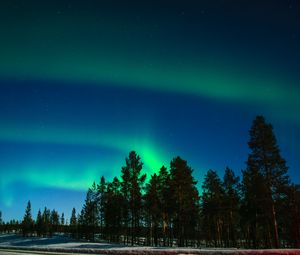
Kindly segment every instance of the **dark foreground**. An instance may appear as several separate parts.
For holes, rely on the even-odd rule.
[[[20,254],[54,255],[79,254],[77,255],[98,254],[134,255],[182,255],[186,254],[193,255],[193,254],[198,255],[234,255],[252,255],[256,254],[267,255],[277,255],[281,254],[286,255],[296,255],[300,254],[300,250],[294,249],[280,249],[276,250],[272,249],[268,250],[252,250],[224,249],[226,250],[218,249],[159,249],[146,249],[142,248],[136,249],[129,249],[131,248],[121,250],[107,249],[95,249],[91,250],[81,249],[58,249],[28,248],[24,248],[9,247],[5,248],[0,248],[0,255],[22,255]]]
[[[277,255],[281,254],[286,255],[300,255],[300,249],[254,250],[236,249],[202,249],[188,248],[140,247],[130,247],[116,244],[80,242],[76,241],[64,236],[57,236],[50,238],[39,238],[35,237],[31,238],[24,238],[18,235],[0,235],[0,255],[13,255],[28,254],[51,255],[78,254],[100,254],[129,255],[181,255],[185,254],[206,255],[219,255],[224,254],[231,255],[252,255],[256,254],[269,255]]]

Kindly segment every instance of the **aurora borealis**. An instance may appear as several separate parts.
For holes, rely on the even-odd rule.
[[[194,174],[200,183],[205,172],[211,168],[222,174],[227,165],[239,174],[247,157],[248,130],[254,117],[262,113],[273,125],[283,157],[287,160],[290,175],[294,182],[300,183],[299,166],[300,116],[300,77],[299,72],[300,46],[300,4],[296,0],[260,1],[68,1],[28,1],[16,0],[0,2],[1,39],[0,44],[0,208],[5,220],[22,217],[26,203],[30,198],[34,214],[38,209],[47,206],[69,215],[73,206],[79,209],[82,204],[87,188],[103,174],[108,180],[119,174],[129,150],[136,150],[144,163],[144,171],[149,175],[159,170],[162,164],[168,165],[173,157],[179,155],[186,159],[194,170]]]

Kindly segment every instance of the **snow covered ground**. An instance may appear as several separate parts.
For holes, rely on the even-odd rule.
[[[269,255],[277,255],[281,254],[288,255],[300,255],[300,250],[294,249],[266,250],[251,250],[229,249],[204,249],[182,248],[168,248],[146,247],[131,247],[115,244],[105,243],[101,243],[79,242],[64,236],[55,236],[51,238],[40,238],[36,237],[28,238],[23,238],[22,236],[13,234],[0,235],[0,255],[2,249],[6,250],[8,249],[32,251],[64,252],[73,253],[105,254],[124,255],[181,255],[185,254],[212,255],[231,254],[235,255],[239,254],[244,255],[252,255],[256,254]]]

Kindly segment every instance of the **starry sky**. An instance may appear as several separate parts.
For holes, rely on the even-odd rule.
[[[156,1],[88,0],[84,1],[48,0],[42,1],[20,0],[2,0],[0,4],[0,207],[4,220],[22,219],[27,201],[31,199],[34,218],[38,209],[46,206],[65,213],[68,217],[73,206],[80,210],[88,187],[103,175],[108,179],[119,175],[129,151],[136,150],[144,163],[143,171],[149,176],[158,171],[163,164],[168,166],[171,159],[178,155],[186,159],[193,169],[200,188],[205,172],[209,169],[215,169],[222,176],[226,166],[230,167],[239,175],[244,168],[248,153],[247,142],[249,138],[248,132],[255,116],[262,113],[273,126],[282,155],[286,159],[292,181],[300,184],[299,166],[300,116],[300,63],[300,2],[295,0],[259,1],[218,0],[196,1]]]

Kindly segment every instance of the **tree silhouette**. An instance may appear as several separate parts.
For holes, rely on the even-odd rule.
[[[170,199],[171,195],[170,184],[170,175],[165,166],[162,166],[159,171],[158,178],[158,188],[159,202],[161,214],[161,222],[160,224],[162,229],[163,243],[164,247],[166,244],[166,239],[168,235],[171,236],[167,233],[170,229],[170,224],[172,212],[172,207],[173,203]]]
[[[51,213],[49,208],[45,207],[42,215],[43,223],[43,235],[46,236],[50,235],[50,237],[52,233],[51,218]]]
[[[140,157],[136,153],[135,151],[131,151],[126,159],[126,163],[124,167],[122,167],[122,176],[121,174],[122,182],[122,191],[124,198],[124,210],[125,228],[130,221],[131,243],[133,246],[135,239],[138,234],[140,226],[140,221],[142,209],[142,195],[141,191],[144,184],[146,178],[145,174],[141,175],[141,172],[143,164]]]
[[[95,240],[94,239],[95,235],[95,231],[98,224],[98,213],[97,209],[98,209],[96,196],[97,196],[96,184],[94,182],[91,189],[90,187],[87,192],[85,202],[81,216],[82,216],[82,224],[84,229],[84,233],[87,239]]]
[[[51,212],[50,219],[51,229],[51,233],[55,233],[56,232],[61,231],[63,230],[59,228],[64,226],[62,225],[64,224],[60,224],[63,223],[59,221],[59,213],[55,210],[53,209]]]
[[[176,157],[171,161],[170,166],[170,188],[172,196],[170,197],[174,202],[174,212],[173,216],[174,230],[175,234],[178,239],[178,246],[185,246],[185,241],[189,238],[194,238],[193,234],[196,224],[196,220],[198,216],[198,206],[199,196],[198,191],[195,185],[197,183],[192,176],[193,170],[187,165],[187,161],[184,160],[179,157]]]
[[[100,182],[97,186],[97,191],[96,198],[98,207],[99,219],[100,229],[100,233],[103,233],[104,223],[104,212],[105,194],[107,186],[104,175],[102,176],[100,180]]]
[[[239,222],[240,214],[239,216],[240,206],[240,178],[235,176],[234,172],[230,168],[226,167],[222,185],[224,193],[222,204],[223,234],[225,241],[227,247],[235,247],[238,235]]]
[[[27,206],[25,211],[25,215],[24,215],[22,223],[22,228],[23,236],[29,236],[27,235],[32,234],[34,221],[33,222],[31,208],[31,203],[32,202],[28,201]]]
[[[107,189],[104,196],[104,213],[105,233],[106,235],[108,240],[114,242],[119,241],[119,237],[120,233],[122,216],[122,208],[120,205],[122,204],[123,198],[121,192],[121,185],[119,179],[115,176],[112,182],[107,184]]]
[[[111,242],[122,242],[133,245],[138,244],[160,246],[202,246],[205,240],[206,246],[228,247],[267,248],[283,246],[288,247],[300,247],[300,186],[289,182],[285,160],[281,157],[272,126],[265,122],[264,117],[257,115],[250,130],[250,137],[248,145],[250,150],[247,161],[246,169],[242,171],[242,183],[233,170],[227,167],[222,181],[215,170],[208,170],[202,184],[202,194],[200,199],[192,169],[183,158],[175,157],[170,163],[170,170],[163,166],[159,169],[158,173],[153,174],[145,185],[146,175],[142,173],[143,162],[135,151],[130,152],[121,171],[120,180],[115,176],[110,183],[102,176],[98,185],[94,184],[87,190],[86,198],[81,212],[77,217],[75,207],[72,211],[69,225],[65,224],[64,213],[60,217],[56,210],[51,211],[45,207],[43,214],[39,209],[35,224],[32,218],[30,201],[28,201],[22,223],[13,220],[3,225],[0,211],[0,231],[18,231],[21,227],[24,237],[35,233],[39,236],[51,236],[54,232],[68,233],[75,237],[94,241],[96,236]]]
[[[296,248],[300,248],[300,186],[298,185],[293,184],[288,187],[287,192],[287,196],[285,200],[283,201],[283,205],[281,208],[281,214],[285,216],[281,219],[281,224],[283,231],[282,230],[284,237],[283,239],[290,240],[290,244],[291,246]]]
[[[155,174],[151,176],[151,178],[149,182],[146,186],[146,193],[144,198],[145,200],[145,206],[147,218],[148,230],[148,245],[152,245],[152,237],[154,240],[154,245],[157,246],[158,244],[158,228],[162,214],[160,201],[159,190],[159,180],[158,176]]]
[[[265,225],[267,232],[269,243],[268,245],[274,246],[275,248],[279,248],[279,238],[276,211],[276,203],[285,188],[289,183],[289,179],[287,175],[287,168],[285,160],[281,157],[274,133],[272,125],[265,122],[264,116],[257,116],[253,122],[250,132],[250,139],[248,144],[250,151],[247,162],[247,171],[251,174],[257,172],[257,177],[261,179],[261,184],[264,197],[258,199],[256,202],[262,203],[264,214],[265,212],[266,221],[271,223]]]
[[[211,245],[212,241],[214,246],[221,246],[222,236],[222,230],[223,202],[225,193],[222,184],[221,180],[218,175],[216,171],[212,170],[209,170],[204,177],[204,181],[202,187],[203,192],[202,195],[201,207],[202,211],[202,227],[205,234],[205,238],[207,245]]]
[[[73,238],[76,237],[77,228],[77,224],[76,209],[74,208],[73,207],[70,219],[70,232]]]
[[[40,236],[38,237],[42,236],[43,232],[43,220],[40,208],[37,215],[36,224],[36,228],[37,236]]]

